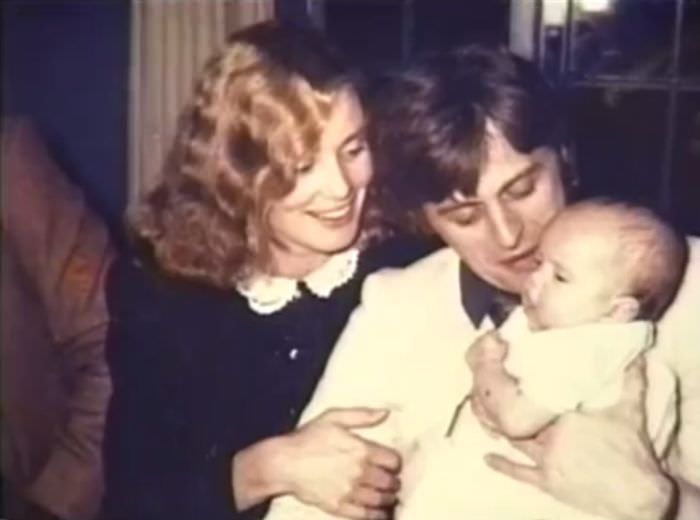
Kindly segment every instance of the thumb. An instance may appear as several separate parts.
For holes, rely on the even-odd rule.
[[[482,349],[487,356],[492,357],[504,358],[508,350],[508,344],[500,335],[496,330],[492,330],[485,335],[483,337]]]
[[[485,462],[494,470],[521,482],[534,486],[545,491],[543,477],[541,472],[538,467],[517,463],[499,454],[489,453],[484,458]]]
[[[621,398],[618,402],[608,409],[609,414],[624,421],[632,424],[636,427],[644,428],[646,421],[646,397],[647,389],[646,362],[644,356],[639,356],[629,364],[625,372]]]
[[[385,409],[379,409],[364,407],[355,407],[353,408],[338,408],[329,410],[323,414],[323,420],[330,423],[346,428],[353,428],[374,426],[384,421],[389,416],[389,410]]]

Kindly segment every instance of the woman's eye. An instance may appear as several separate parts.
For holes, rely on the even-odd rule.
[[[367,144],[365,140],[361,139],[357,139],[347,144],[343,149],[343,153],[346,157],[353,158],[358,156],[364,152],[367,148]]]
[[[564,283],[568,282],[568,278],[562,274],[558,272],[554,272],[554,277],[557,282]]]

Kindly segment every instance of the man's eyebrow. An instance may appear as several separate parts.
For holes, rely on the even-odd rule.
[[[466,198],[463,200],[453,200],[453,202],[447,206],[438,207],[437,210],[439,214],[443,215],[469,207],[474,207],[479,205],[482,203],[477,199]],[[534,161],[515,174],[500,188],[499,192],[503,192],[519,180],[533,173],[542,166],[540,162]],[[471,194],[469,197],[473,197]]]
[[[505,183],[499,191],[504,191],[508,189],[512,185],[524,177],[528,176],[535,172],[541,165],[538,161],[534,161],[517,173],[509,180]]]

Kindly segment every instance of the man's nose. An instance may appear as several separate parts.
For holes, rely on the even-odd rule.
[[[499,245],[506,249],[515,249],[519,244],[523,230],[523,224],[521,219],[518,214],[499,203],[493,206],[490,210],[490,220],[493,233]]]

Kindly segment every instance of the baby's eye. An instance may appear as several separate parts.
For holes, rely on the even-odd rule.
[[[300,161],[294,168],[296,173],[301,174],[306,174],[310,172],[313,168],[314,166],[314,162],[312,161]]]
[[[554,275],[554,277],[557,282],[564,283],[568,282],[568,278],[566,276],[559,272],[555,272]]]

